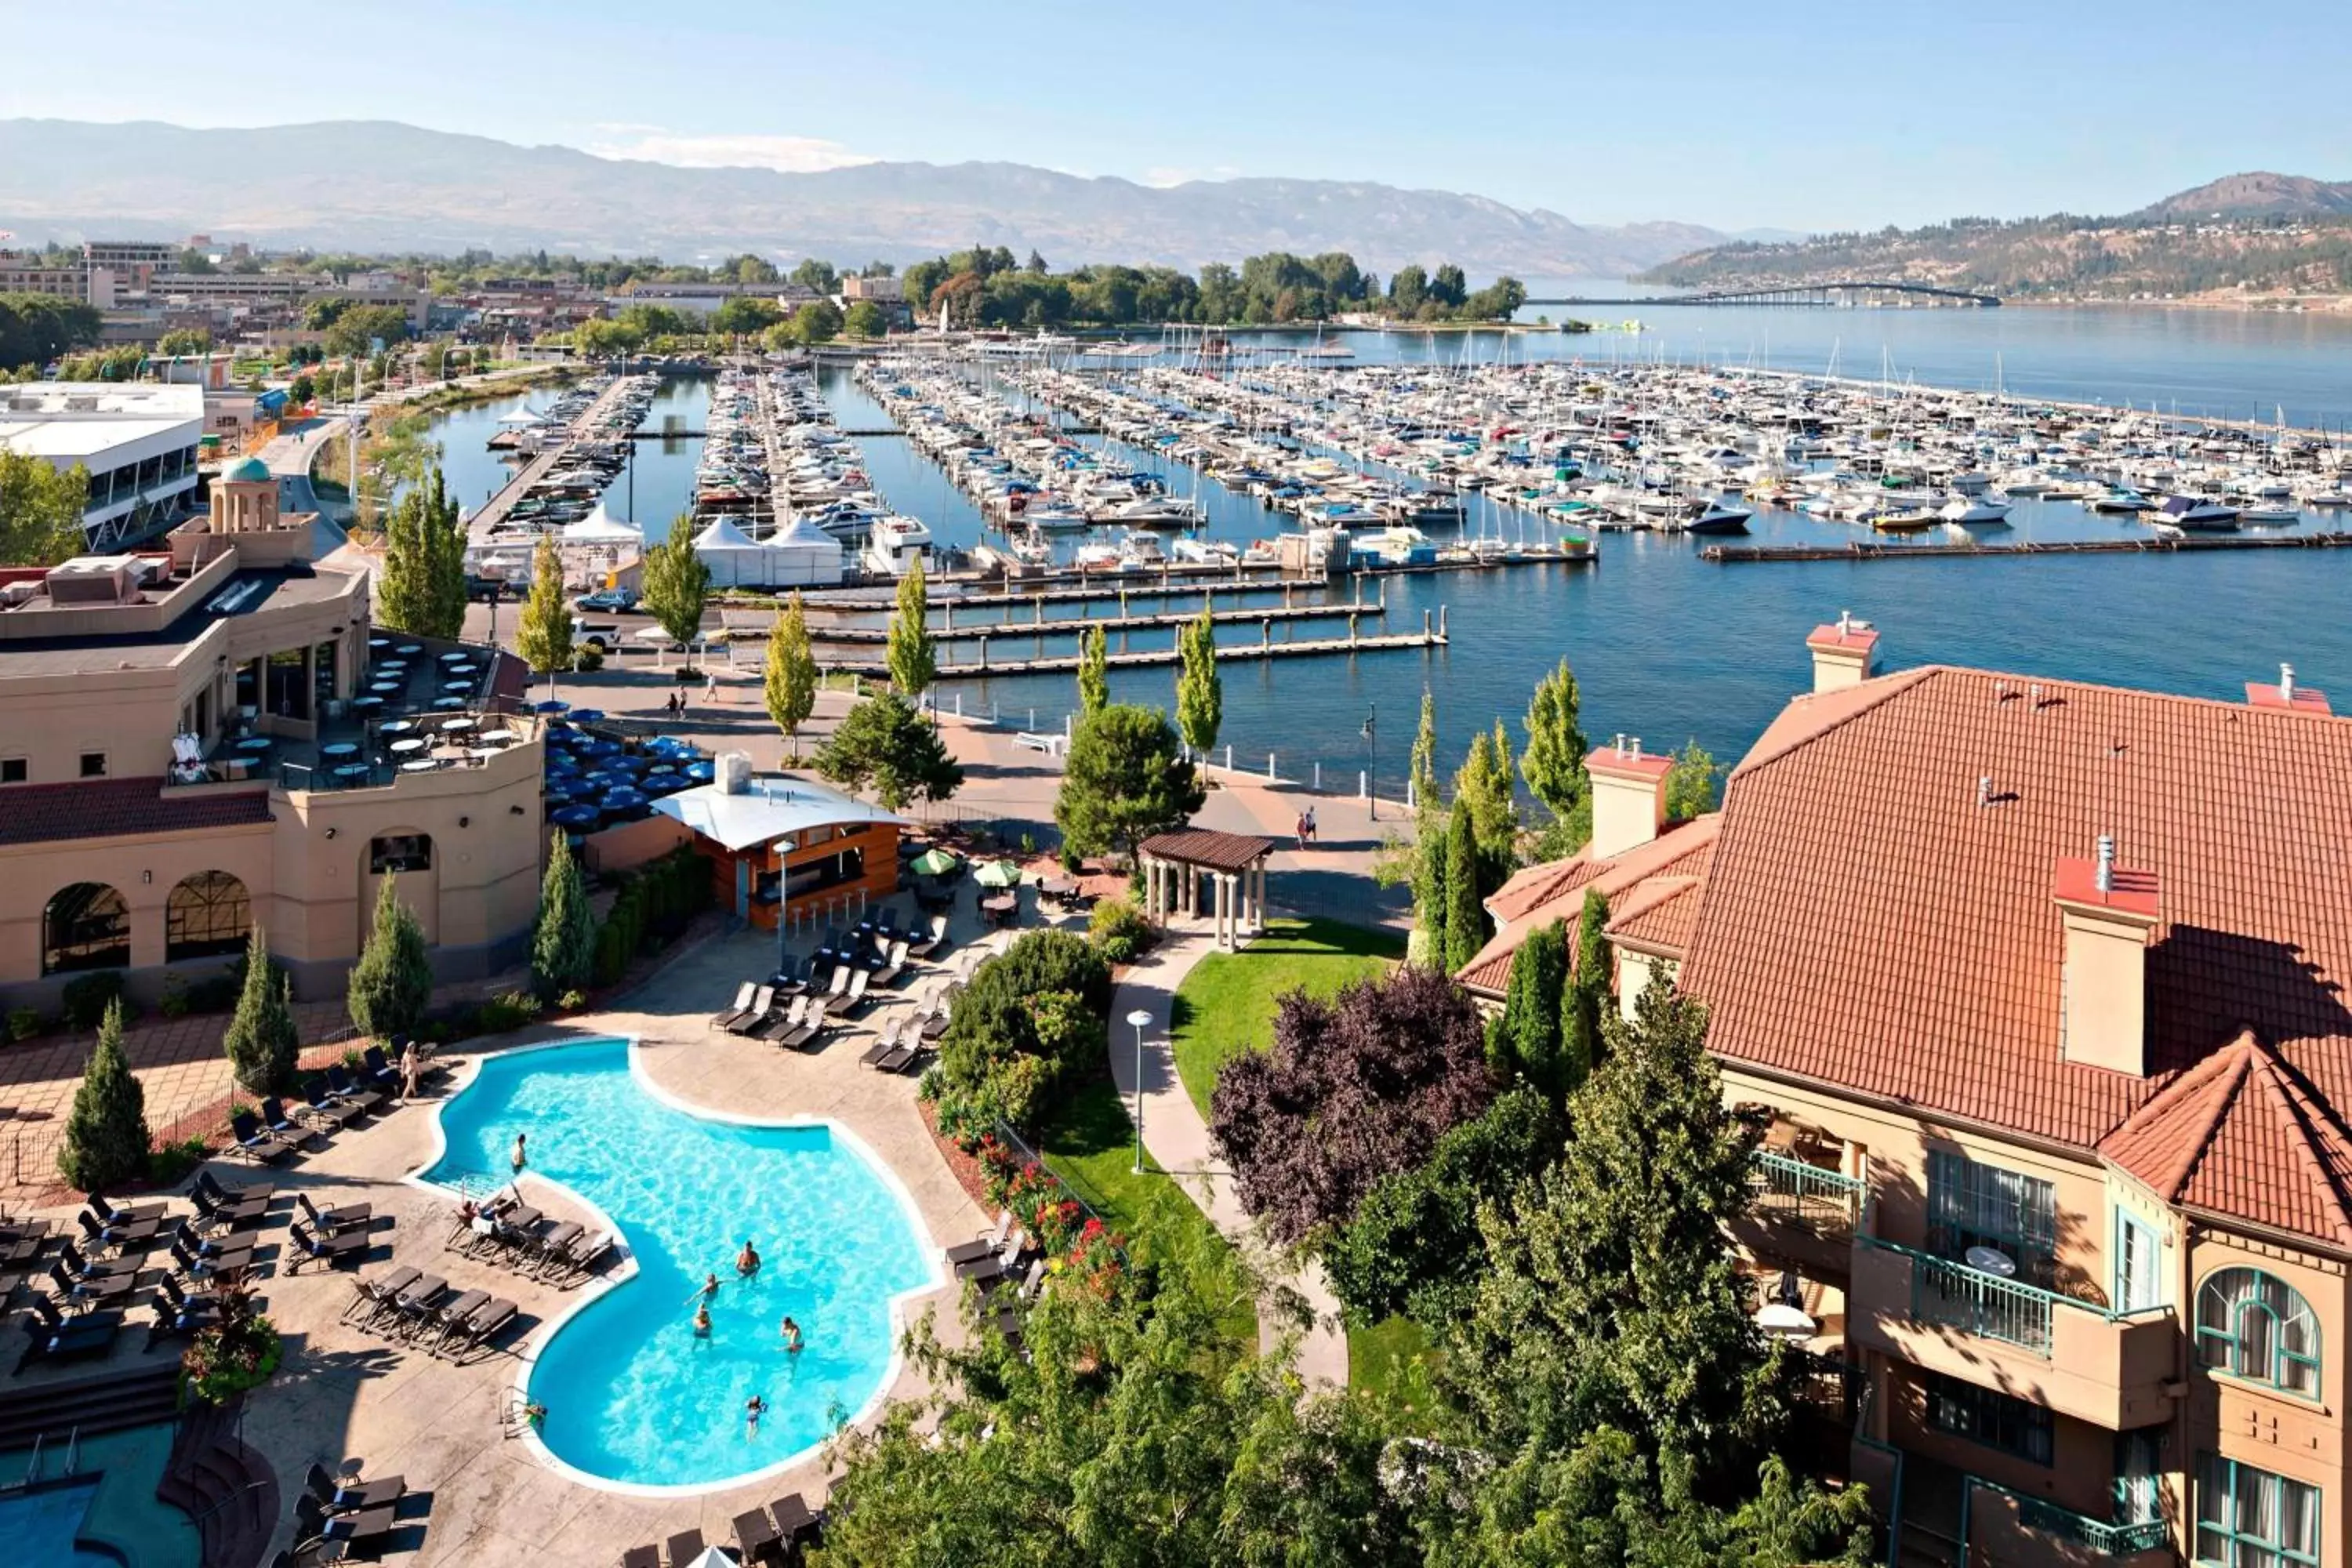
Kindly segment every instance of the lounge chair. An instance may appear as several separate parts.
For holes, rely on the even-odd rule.
[[[575,1221],[562,1221],[553,1225],[535,1237],[524,1255],[517,1259],[517,1269],[535,1278],[551,1259],[564,1255],[583,1235],[584,1227]]]
[[[397,1525],[395,1507],[388,1504],[361,1511],[329,1516],[324,1521],[321,1538],[330,1542],[357,1543],[379,1538],[390,1533]]]
[[[944,1258],[951,1266],[958,1266],[998,1254],[1005,1246],[1012,1230],[1013,1217],[1009,1208],[1000,1208],[993,1232],[971,1241],[955,1245],[945,1249]]]
[[[477,1289],[464,1291],[409,1321],[415,1342],[425,1345],[430,1351],[446,1342],[451,1333],[491,1300],[488,1291]]]
[[[340,1131],[367,1115],[363,1108],[336,1101],[323,1074],[312,1073],[300,1079],[299,1091],[303,1097],[302,1112],[315,1126]]]
[[[89,1208],[108,1227],[128,1227],[152,1221],[160,1221],[167,1212],[168,1205],[163,1201],[123,1207],[112,1204],[101,1194],[93,1191],[89,1196]]]
[[[296,1152],[298,1146],[261,1128],[251,1113],[240,1111],[231,1117],[232,1133],[240,1152],[259,1163],[275,1163]]]
[[[45,1272],[55,1289],[55,1305],[86,1313],[96,1307],[121,1304],[136,1285],[136,1276],[109,1275],[77,1280],[66,1274],[61,1262],[53,1259]]]
[[[885,1055],[874,1064],[877,1070],[885,1073],[897,1074],[908,1071],[922,1055],[926,1049],[919,1035],[911,1039],[903,1038],[897,1047]]]
[[[160,1218],[152,1218],[120,1226],[107,1224],[85,1208],[78,1214],[77,1222],[93,1247],[102,1250],[144,1250],[155,1244],[160,1233],[162,1222]]]
[[[728,1026],[728,1032],[739,1035],[749,1035],[770,1021],[774,1012],[774,992],[772,986],[760,986],[755,988],[752,1005],[732,1024]]]
[[[814,1538],[821,1531],[824,1516],[822,1510],[811,1510],[799,1492],[774,1500],[770,1506],[769,1511],[780,1536],[789,1548]]]
[[[193,1224],[202,1229],[241,1228],[257,1222],[267,1215],[269,1201],[267,1196],[245,1199],[233,1203],[224,1202],[212,1196],[207,1189],[200,1185],[191,1194],[196,1211]]]
[[[360,1511],[394,1504],[407,1493],[404,1476],[397,1476],[354,1483],[339,1482],[320,1465],[313,1461],[305,1478],[305,1491],[328,1513]]]
[[[801,1026],[813,1000],[803,994],[793,998],[788,1007],[781,1008],[746,1031],[749,1036],[771,1041],[780,1041]]]
[[[279,1098],[272,1097],[261,1101],[257,1109],[257,1119],[268,1131],[298,1146],[306,1144],[318,1136],[317,1130],[305,1122],[298,1121]]]
[[[174,1231],[173,1240],[174,1253],[184,1250],[199,1258],[221,1257],[240,1250],[250,1250],[257,1245],[257,1232],[252,1229],[233,1229],[206,1236],[198,1233],[192,1222],[184,1220]]]
[[[477,1309],[440,1341],[428,1347],[428,1352],[437,1356],[446,1354],[453,1361],[460,1362],[513,1322],[519,1315],[518,1304],[506,1299],[493,1299]]]
[[[853,1013],[862,1009],[870,999],[869,993],[873,984],[871,972],[861,967],[852,974],[848,987],[835,1004],[842,1011]]]
[[[732,1522],[732,1531],[740,1553],[740,1561],[747,1564],[760,1562],[765,1552],[782,1546],[782,1539],[772,1524],[765,1510],[757,1509],[736,1515]]]
[[[106,1352],[123,1323],[120,1312],[92,1312],[72,1320],[64,1319],[51,1303],[37,1296],[26,1323],[30,1338],[14,1370],[20,1374],[36,1361],[60,1361]]]
[[[702,1555],[706,1549],[704,1539],[698,1529],[690,1529],[668,1536],[666,1547],[667,1560],[671,1568],[685,1568]]]
[[[253,1265],[254,1256],[250,1245],[233,1250],[226,1251],[208,1258],[201,1256],[176,1238],[171,1247],[171,1253],[183,1277],[193,1283],[202,1283],[241,1274]]]
[[[921,938],[909,943],[909,956],[917,960],[930,961],[938,957],[948,944],[950,916],[943,914],[934,914],[929,918],[925,933]]]
[[[853,966],[845,962],[837,962],[831,973],[825,994],[828,999],[836,1001],[843,997],[850,984],[853,973],[862,973],[862,971],[854,971]]]
[[[381,1047],[371,1045],[362,1053],[362,1078],[366,1083],[389,1094],[399,1094],[401,1076],[399,1070],[388,1058]]]
[[[777,1043],[795,1051],[807,1049],[824,1038],[835,1026],[831,1019],[831,1011],[835,1005],[830,997],[814,997],[800,1027],[782,1037]]]
[[[543,1282],[558,1282],[565,1286],[583,1279],[614,1248],[618,1240],[613,1233],[607,1232],[580,1238],[560,1254],[552,1253],[536,1277]]]
[[[144,1258],[119,1258],[102,1260],[90,1258],[68,1239],[61,1248],[60,1258],[68,1273],[76,1279],[113,1277],[136,1277],[145,1267]],[[29,1262],[31,1258],[16,1260]]]
[[[210,1201],[219,1204],[233,1205],[257,1200],[266,1202],[273,1198],[278,1190],[276,1183],[265,1180],[232,1184],[222,1183],[209,1169],[199,1171],[193,1189],[206,1195]]]
[[[309,1220],[313,1230],[321,1234],[330,1233],[355,1226],[365,1228],[372,1216],[372,1205],[368,1203],[351,1204],[323,1212],[316,1208],[307,1194],[297,1194],[297,1205]]]
[[[213,1325],[218,1321],[216,1304],[207,1299],[194,1298],[173,1303],[158,1300],[152,1303],[153,1320],[149,1325],[144,1349],[151,1349],[159,1340],[184,1336]]]
[[[859,1058],[860,1067],[871,1068],[878,1066],[881,1060],[898,1048],[902,1025],[899,1020],[894,1020],[886,1026],[875,1042]]]
[[[907,970],[910,948],[908,942],[902,939],[893,942],[881,967],[875,972],[872,984],[887,986],[894,983]]]
[[[343,1103],[359,1107],[363,1111],[372,1114],[383,1106],[384,1096],[353,1081],[345,1068],[338,1063],[327,1068],[328,1085],[331,1098]]]
[[[331,1268],[360,1262],[372,1244],[372,1238],[365,1231],[356,1230],[320,1236],[310,1231],[298,1220],[289,1231],[294,1249],[289,1259],[288,1273],[299,1272],[301,1262],[324,1260]]]
[[[356,1320],[362,1326],[366,1326],[383,1312],[391,1309],[399,1295],[420,1278],[420,1270],[404,1265],[394,1268],[384,1275],[354,1280],[354,1296],[344,1310],[341,1321],[348,1323]]]
[[[751,1009],[758,987],[756,982],[745,981],[740,986],[733,1005],[712,1016],[710,1022],[711,1026],[730,1030]]]
[[[651,1544],[646,1544],[628,1549],[622,1554],[621,1568],[661,1568],[658,1547]]]
[[[781,961],[770,982],[780,994],[800,994],[809,989],[813,980],[810,961],[787,954]]]

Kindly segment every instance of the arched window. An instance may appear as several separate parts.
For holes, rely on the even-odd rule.
[[[79,882],[59,890],[47,904],[43,922],[43,971],[44,974],[128,966],[131,960],[128,908],[121,895],[110,885]]]
[[[2229,1268],[2210,1275],[2198,1290],[2196,1332],[2201,1364],[2241,1378],[2265,1383],[2308,1398],[2319,1398],[2320,1327],[2305,1299],[2287,1282],[2253,1268]]]
[[[167,902],[165,958],[167,962],[236,953],[246,949],[251,924],[249,895],[241,879],[222,871],[205,871],[187,878],[174,887]]]

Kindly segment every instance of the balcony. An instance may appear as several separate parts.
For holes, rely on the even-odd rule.
[[[1868,1187],[1864,1180],[1765,1149],[1751,1155],[1749,1184],[1753,1199],[1748,1214],[1732,1226],[1737,1242],[1753,1257],[1794,1265],[1810,1279],[1843,1279],[1851,1266],[1851,1245]]]
[[[2144,1426],[2168,1416],[2179,1327],[2169,1307],[2126,1313],[1967,1267],[1959,1263],[1864,1234],[1856,1237],[1847,1321],[1849,1340],[1919,1367],[1997,1389],[2113,1431]]]
[[[2162,1520],[2126,1525],[2095,1520],[2043,1500],[2027,1497],[1979,1478],[1969,1477],[1962,1503],[1961,1541],[1968,1560],[1982,1559],[1994,1563],[2079,1564],[2122,1563],[2141,1568],[2174,1562],[2168,1528]]]

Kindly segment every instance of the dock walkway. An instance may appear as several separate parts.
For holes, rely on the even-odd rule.
[[[1858,541],[1845,545],[1710,546],[1701,551],[1700,559],[1718,563],[1987,558],[2074,554],[2172,554],[2238,550],[2352,548],[2352,531],[2262,535],[2210,534],[2171,539],[2158,537],[2018,542],[2006,544],[1898,544]]]
[[[623,396],[629,382],[626,377],[618,377],[574,420],[561,440],[535,454],[511,479],[467,520],[469,546],[487,547],[494,543],[494,533],[518,501],[536,484],[561,463],[574,444]]]

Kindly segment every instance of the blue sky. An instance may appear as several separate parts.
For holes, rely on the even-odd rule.
[[[1357,179],[1473,192],[1595,223],[1670,218],[1730,228],[1906,226],[1957,215],[2125,210],[2223,174],[2256,168],[2352,179],[2352,139],[2333,76],[2352,54],[2352,5],[2294,0],[2228,7],[2157,0],[2127,4],[1718,4],[1317,5],[1209,0],[1170,5],[1032,0],[1005,5],[693,3],[338,1],[278,14],[115,0],[97,25],[86,6],[11,7],[12,68],[0,73],[0,115],[239,125],[364,117],[667,161],[810,167],[866,159],[999,159],[1159,183],[1245,174]],[[135,40],[139,79],[103,66]]]

